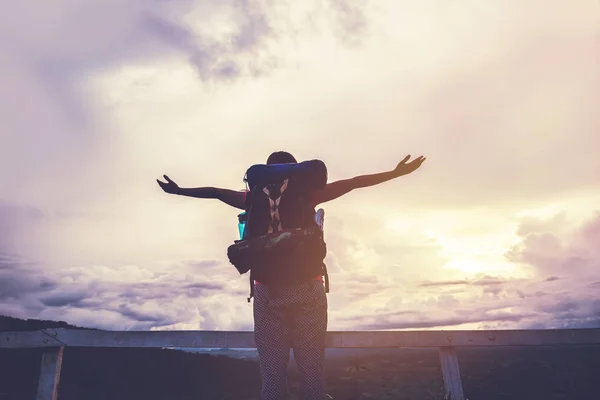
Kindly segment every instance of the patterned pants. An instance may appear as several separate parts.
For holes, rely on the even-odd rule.
[[[312,281],[296,285],[273,290],[262,284],[255,284],[254,306],[255,338],[259,356],[262,381],[262,400],[282,400],[286,398],[287,387],[286,381],[290,350],[292,348],[301,379],[301,400],[326,400],[323,371],[324,367],[325,337],[327,326],[327,300],[323,283],[319,281]]]

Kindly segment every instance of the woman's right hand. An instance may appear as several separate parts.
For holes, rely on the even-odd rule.
[[[159,185],[166,193],[175,194],[179,194],[180,192],[180,187],[166,175],[162,175],[166,181],[166,182],[157,179],[157,181]]]

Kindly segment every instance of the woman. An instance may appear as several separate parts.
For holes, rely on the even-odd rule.
[[[286,377],[290,348],[292,348],[301,377],[301,391],[303,400],[322,400],[326,398],[324,380],[324,368],[325,340],[327,325],[327,300],[323,282],[320,278],[313,281],[287,287],[274,296],[265,285],[255,284],[254,297],[254,309],[255,339],[259,355],[262,384],[262,400],[283,400],[286,395]],[[314,206],[333,200],[355,189],[376,185],[415,171],[426,159],[421,156],[409,162],[409,154],[391,171],[368,175],[363,175],[330,183],[317,193],[314,200]],[[217,199],[235,208],[244,209],[246,192],[212,187],[181,188],[165,174],[165,182],[157,180],[161,188],[168,193],[192,197]],[[298,162],[289,152],[279,151],[271,154],[267,160],[267,165]]]

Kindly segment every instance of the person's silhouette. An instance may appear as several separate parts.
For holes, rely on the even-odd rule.
[[[325,339],[328,319],[327,310],[327,299],[322,277],[316,277],[312,281],[286,287],[273,295],[266,286],[256,282],[254,290],[254,325],[255,339],[258,351],[262,383],[262,400],[283,400],[286,396],[286,374],[290,350],[292,347],[301,378],[301,392],[303,400],[326,400],[324,376]],[[333,200],[356,189],[376,185],[415,171],[426,159],[421,156],[409,162],[409,154],[391,171],[367,175],[363,175],[326,184],[325,188],[316,193],[313,206]],[[181,188],[165,174],[165,181],[157,180],[161,188],[168,193],[199,198],[217,199],[235,208],[244,209],[246,192],[213,187]],[[279,151],[271,154],[267,160],[267,165],[298,162],[289,152]]]

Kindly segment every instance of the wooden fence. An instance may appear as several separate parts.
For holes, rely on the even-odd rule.
[[[39,347],[44,348],[38,385],[36,400],[53,400],[57,399],[64,346],[90,347],[185,348],[256,348],[253,332],[203,331],[114,331],[59,329],[45,329],[33,331],[0,332],[0,347],[13,349]],[[495,346],[552,346],[575,345],[600,345],[600,329],[570,329],[568,330],[511,330],[443,331],[344,331],[327,333],[327,348],[377,348],[430,347],[439,348],[444,383],[448,400],[465,400],[456,350],[457,347]]]

